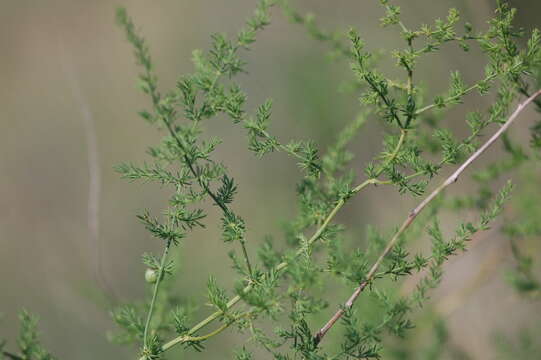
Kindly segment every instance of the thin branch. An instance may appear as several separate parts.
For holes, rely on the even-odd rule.
[[[304,26],[310,36],[315,39],[324,42],[329,42],[336,52],[337,51],[347,59],[352,57],[352,53],[348,45],[344,44],[336,35],[341,33],[339,32],[326,30],[320,27],[316,24],[315,19],[310,13],[303,15],[298,11],[290,6],[289,1],[284,0],[279,3],[287,17],[289,17],[291,22]]]
[[[184,142],[184,139],[178,135],[172,124],[172,120],[167,116],[161,113],[162,107],[161,103],[162,97],[157,88],[157,81],[152,71],[151,59],[144,41],[134,30],[134,25],[124,12],[120,11],[119,16],[120,23],[123,24],[129,41],[134,45],[138,62],[144,69],[144,73],[139,77],[147,83],[148,87],[146,90],[150,96],[154,110],[156,114],[166,127],[170,135],[175,141],[183,153],[180,160],[185,162],[194,177],[200,186],[216,205],[220,207],[226,216],[232,214],[232,211],[228,208],[226,204],[219,200],[218,196],[210,189],[208,185],[202,177],[194,161],[187,154],[187,147]],[[251,277],[251,267],[245,243],[241,242],[244,257]],[[219,79],[224,73],[218,70],[211,86],[213,89]],[[233,51],[235,52],[241,45],[239,42]],[[194,120],[194,126],[198,123]]]
[[[444,99],[444,103],[448,103],[452,101],[456,101],[474,90],[478,89],[481,83],[489,82],[495,79],[499,74],[495,73],[488,76],[480,82],[476,83],[465,89],[456,95],[450,96]],[[428,105],[417,110],[414,114],[418,115],[429,110],[439,106],[435,103],[431,103],[433,104]]]
[[[225,203],[221,202],[218,198],[216,194],[211,190],[201,177],[199,173],[194,167],[193,163],[186,154],[186,148],[183,143],[181,139],[174,130],[170,122],[165,119],[162,119],[168,130],[168,131],[175,141],[179,147],[184,153],[183,158],[188,167],[190,171],[197,180],[198,183],[213,201],[216,205],[220,207],[226,217],[232,213]],[[251,280],[253,276],[252,269],[248,254],[246,247],[245,241],[244,239],[240,242],[243,254]]]
[[[277,147],[286,153],[302,161],[303,161],[311,163],[311,161],[307,158],[290,149],[286,146],[279,142],[278,141],[277,146]],[[271,135],[266,131],[262,129],[257,130],[269,140],[273,139]],[[314,163],[313,165],[318,171],[322,171],[322,168],[320,164]]]
[[[164,270],[166,265],[166,261],[169,250],[171,246],[171,240],[169,240],[166,245],[160,262],[160,267],[158,272],[158,276],[156,282],[154,286],[153,293],[148,313],[147,314],[147,318],[145,323],[143,339],[143,344],[146,349],[148,346],[148,334],[155,304],[157,298],[159,287],[161,281],[164,276]]]
[[[393,161],[398,155],[405,141],[408,131],[401,128],[401,134],[398,143],[393,151],[381,167],[376,173],[374,178],[367,179],[352,190],[352,195],[356,194],[361,191],[369,185],[374,184],[384,184],[385,182],[377,179],[383,172],[384,168]],[[192,336],[201,329],[222,316],[225,312],[218,310],[192,327],[185,335],[178,336],[166,343],[161,348],[161,352],[164,352],[178,344],[184,343],[187,336]],[[308,241],[308,245],[314,244],[320,238],[340,209],[343,207],[347,200],[343,198],[339,200],[320,226]],[[241,295],[235,295],[227,304],[227,309],[229,309],[237,304],[241,299]],[[290,265],[284,261],[274,267],[274,272],[279,273]],[[250,282],[243,290],[245,294],[252,290],[254,285]],[[298,249],[296,256],[302,255],[302,249]],[[142,357],[138,360],[143,360],[146,358]]]
[[[448,97],[444,99],[444,103],[447,103],[458,100],[469,93],[479,88],[482,83],[487,83],[491,82],[501,75],[498,73],[492,73],[483,79],[460,92],[460,93]],[[439,106],[435,103],[433,103],[419,109],[415,113],[415,115],[418,115],[429,110]],[[522,62],[518,62],[511,67],[511,71],[517,69],[524,64]],[[528,97],[530,96],[526,90],[526,92],[522,91],[519,83],[519,91],[524,95]],[[538,99],[533,101],[537,104],[540,103]]]
[[[408,33],[409,31],[402,21],[400,20],[399,19],[398,23],[404,33]],[[383,6],[387,9],[386,10],[390,12],[391,11],[391,7],[387,4]]]
[[[528,105],[541,94],[541,90],[539,90],[523,102],[519,104],[515,111],[490,139],[486,142],[473,154],[451,175],[414,209],[410,213],[399,229],[391,239],[368,273],[365,280],[361,282],[346,302],[313,337],[316,344],[320,342],[326,334],[343,315],[346,310],[351,308],[356,300],[362,292],[372,281],[384,259],[394,247],[398,241],[400,237],[424,208],[444,190],[449,186],[457,181],[462,172],[480,156],[505,132],[523,110]]]
[[[22,357],[15,354],[11,353],[7,351],[2,351],[2,355],[12,360],[23,360],[23,358]]]
[[[162,348],[162,352],[179,343],[196,342],[204,341],[222,332],[232,325],[236,321],[242,318],[248,318],[253,315],[253,312],[247,312],[226,320],[226,322],[216,329],[209,333],[201,336],[191,336],[189,331],[187,335],[181,336],[173,342],[173,340],[165,344]]]

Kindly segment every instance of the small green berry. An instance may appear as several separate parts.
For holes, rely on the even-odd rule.
[[[148,268],[145,273],[145,281],[152,284],[156,282],[158,278],[158,272],[156,269]]]

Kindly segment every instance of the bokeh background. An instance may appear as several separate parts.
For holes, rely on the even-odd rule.
[[[146,251],[158,251],[160,244],[149,236],[134,216],[143,208],[162,209],[168,192],[153,185],[128,184],[113,171],[113,166],[124,161],[142,162],[146,159],[145,152],[160,136],[135,114],[148,105],[148,99],[135,87],[137,70],[130,47],[114,20],[115,7],[125,5],[149,42],[162,89],[173,88],[179,75],[191,71],[191,50],[207,48],[211,32],[235,33],[254,9],[254,1],[178,0],[139,1],[74,0],[1,0],[0,5],[0,308],[0,337],[6,337],[11,348],[18,330],[17,311],[24,307],[39,315],[44,344],[61,359],[132,358],[135,350],[108,343],[105,332],[113,328],[102,291],[121,301],[132,301],[146,296],[140,255]],[[284,141],[293,138],[313,138],[322,150],[359,111],[358,94],[340,91],[342,83],[352,77],[346,60],[329,60],[327,45],[314,42],[300,26],[290,24],[280,9],[272,10],[272,25],[259,36],[253,50],[245,54],[249,74],[239,76],[239,81],[249,95],[249,109],[269,97],[275,99],[271,131]],[[503,269],[511,263],[507,241],[491,230],[470,252],[450,262],[441,288],[435,293],[434,301],[446,306],[452,343],[477,359],[494,359],[494,334],[514,334],[539,322],[539,303],[520,300],[503,280]],[[243,130],[220,118],[208,123],[209,131],[225,139],[217,154],[238,180],[240,191],[235,205],[248,224],[252,250],[265,234],[280,236],[280,222],[295,214],[295,184],[300,177],[294,161],[283,154],[272,154],[261,162],[247,150]],[[207,231],[197,231],[182,244],[179,255],[181,269],[177,284],[184,298],[202,303],[207,275],[216,273],[221,284],[232,284],[227,248],[219,239],[217,210],[211,208]],[[403,46],[394,28],[382,30],[378,24],[382,11],[378,1],[304,1],[292,2],[301,12],[312,11],[325,28],[347,30],[349,25],[357,27],[370,48]],[[337,218],[355,233],[362,234],[367,222],[389,229],[403,218],[415,200],[381,188],[354,199]],[[485,59],[475,49],[467,58],[454,45],[422,61],[417,81],[425,83],[434,94],[446,90],[450,70],[461,70],[468,83],[481,77]],[[446,16],[448,7],[455,7],[477,28],[484,28],[496,1],[407,0],[395,2],[403,7],[403,20],[412,27]],[[353,164],[357,170],[378,151],[384,131],[376,122],[369,122],[351,146],[357,157]],[[229,358],[238,338],[232,331],[208,343],[209,350],[201,354],[191,353],[184,358],[199,359]],[[512,2],[519,9],[517,22],[527,30],[539,25],[540,1],[524,0]],[[527,126],[536,114],[530,110],[511,134],[526,140]],[[470,110],[488,105],[491,97],[470,96],[464,107]],[[465,134],[462,110],[450,112],[453,130]],[[381,62],[388,74],[398,74],[388,53]],[[471,181],[464,179],[454,192],[474,192]],[[465,294],[454,306],[452,294]],[[496,158],[499,152],[493,150],[485,159]],[[470,279],[481,279],[472,285]]]

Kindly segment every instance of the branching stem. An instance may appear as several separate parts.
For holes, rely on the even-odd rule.
[[[215,330],[207,334],[200,336],[192,336],[194,332],[191,330],[185,335],[180,336],[168,342],[163,345],[161,351],[166,351],[172,347],[178,344],[190,342],[197,342],[206,340],[222,332],[232,325],[236,321],[242,318],[250,317],[252,314],[252,312],[246,312],[235,317],[227,320],[227,322],[223,324]],[[142,360],[143,358],[139,359]]]
[[[227,205],[220,201],[217,196],[208,186],[201,178],[195,168],[192,162],[186,154],[183,155],[185,163],[189,166],[190,171],[193,175],[197,179],[198,183],[213,201],[216,205],[220,207],[226,216],[232,213],[231,212]],[[186,153],[186,149],[181,139],[176,133],[170,123],[164,119],[164,122],[170,134],[175,140],[180,149],[185,153]],[[253,275],[251,264],[249,258],[244,239],[240,241],[244,259],[251,279]]]
[[[481,82],[476,83],[473,85],[465,89],[459,93],[455,95],[445,98],[444,102],[447,103],[458,100],[459,99],[470,92],[479,88],[481,83],[487,83],[495,79],[500,74],[496,73],[493,73],[484,78]],[[426,111],[438,106],[437,104],[433,103],[417,110],[414,114],[418,115]],[[520,63],[516,65],[517,67]]]
[[[435,198],[450,185],[456,182],[464,170],[470,165],[492,145],[510,126],[524,109],[530,103],[541,94],[541,90],[539,90],[520,104],[504,124],[499,128],[497,132],[476,151],[452,174],[414,209],[410,213],[397,232],[393,236],[368,273],[365,280],[361,282],[346,302],[314,336],[314,340],[318,345],[326,334],[343,315],[346,310],[352,307],[356,300],[362,292],[372,281],[384,259],[394,247],[398,241],[400,237],[411,224],[422,210]]]
[[[407,135],[407,131],[402,129],[399,140],[394,150],[386,160],[384,164],[376,173],[375,177],[366,180],[357,186],[351,191],[352,195],[356,194],[371,184],[384,184],[385,182],[377,179],[382,173],[385,167],[393,161],[394,161],[403,145]],[[223,311],[218,310],[194,326],[184,335],[176,337],[163,345],[160,352],[163,352],[178,344],[186,342],[186,336],[191,336],[198,331],[223,315]],[[340,199],[328,215],[320,226],[307,242],[309,246],[319,239],[335,216],[348,200]],[[241,296],[237,295],[227,303],[227,309],[233,308],[241,299]],[[284,261],[275,266],[274,271],[279,273],[290,265]],[[249,283],[243,290],[244,294],[250,292],[255,284]],[[298,249],[296,256],[302,255],[302,249]],[[144,360],[143,357],[138,360]]]
[[[404,33],[408,33],[409,31],[405,25],[400,19],[398,22],[398,23]],[[385,7],[387,11],[391,12],[392,11],[391,7],[387,4],[385,4],[384,7]]]

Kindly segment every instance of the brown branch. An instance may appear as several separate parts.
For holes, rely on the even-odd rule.
[[[473,154],[451,175],[414,209],[410,213],[399,229],[394,235],[388,243],[386,247],[371,268],[364,281],[360,283],[353,293],[346,302],[314,336],[314,341],[317,345],[326,334],[343,315],[345,311],[351,308],[356,300],[369,283],[372,281],[377,271],[384,259],[394,247],[398,241],[400,237],[411,224],[423,209],[446,188],[457,181],[462,172],[490,147],[510,126],[524,109],[530,103],[541,94],[541,90],[539,90],[519,105],[509,118],[487,142],[486,142]]]

